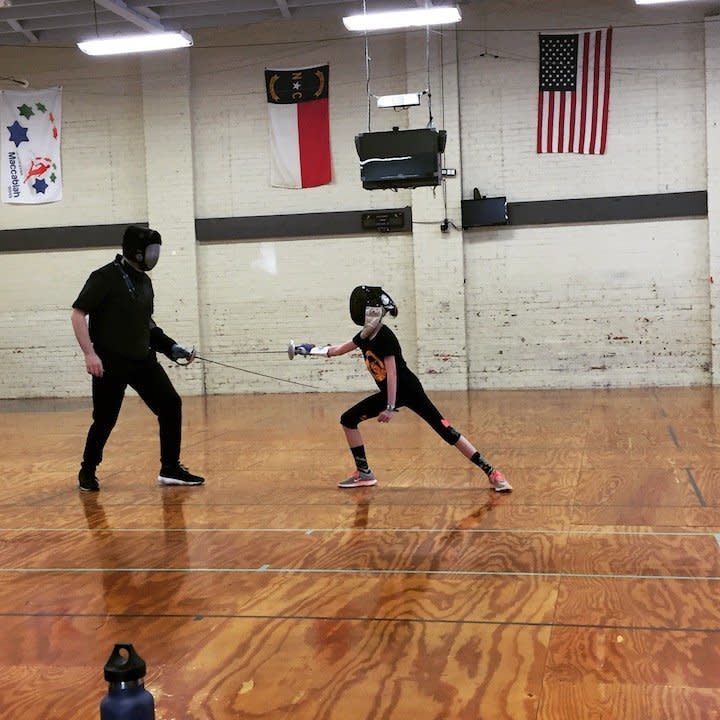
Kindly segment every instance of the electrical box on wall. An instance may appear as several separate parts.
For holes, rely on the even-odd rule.
[[[395,232],[406,230],[405,223],[405,215],[404,211],[389,211],[385,212],[381,211],[376,212],[372,211],[362,214],[362,225],[363,229],[369,229],[384,233]]]

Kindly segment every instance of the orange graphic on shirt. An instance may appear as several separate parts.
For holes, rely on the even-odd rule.
[[[372,376],[377,382],[381,382],[385,380],[387,375],[384,363],[371,351],[367,351],[365,358],[365,363]]]

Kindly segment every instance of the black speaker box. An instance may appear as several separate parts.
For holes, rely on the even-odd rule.
[[[363,133],[355,136],[355,143],[361,166],[361,179],[364,190],[411,188],[440,185],[442,178],[441,155],[444,151],[446,142],[446,131],[429,128],[422,129],[400,130],[394,127],[392,131]]]

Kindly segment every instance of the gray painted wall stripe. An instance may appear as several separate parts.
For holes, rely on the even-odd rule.
[[[336,212],[310,213],[283,215],[196,219],[195,223],[197,242],[252,241],[265,238],[317,237],[367,233],[375,231],[375,222],[369,217],[365,223],[366,216],[378,217],[382,224],[384,216],[393,215],[403,223],[389,231],[411,233],[412,225],[412,207],[399,208]]]
[[[707,191],[511,203],[507,204],[509,226],[647,220],[707,216]],[[389,232],[412,232],[412,207],[400,208],[282,215],[195,219],[196,239],[201,243],[224,242],[247,242],[267,238],[297,238],[365,234],[375,231],[371,216],[394,214],[395,224]],[[130,218],[127,223],[120,224],[4,230],[0,231],[0,252],[21,252],[88,248],[119,248],[124,227],[129,224],[148,225]],[[462,200],[462,225],[466,228],[479,227],[485,224],[480,200]]]
[[[122,235],[128,224],[135,224],[147,227],[147,222],[138,222],[130,219],[127,223],[107,225],[73,226],[9,230],[0,231],[0,252],[23,252],[43,250],[54,250],[105,247],[119,248],[122,243]]]
[[[508,203],[509,224],[514,225],[569,224],[576,223],[626,221],[689,217],[707,217],[707,191],[690,192],[561,200],[533,202]]]

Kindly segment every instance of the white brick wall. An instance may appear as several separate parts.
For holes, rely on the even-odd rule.
[[[603,156],[535,153],[538,72],[537,67],[538,31],[461,34],[460,77],[464,197],[471,197],[473,186],[489,196],[506,195],[509,201],[522,201],[686,191],[706,188],[704,38],[703,23],[656,28],[613,28],[611,91],[607,151]],[[510,19],[520,27],[525,26],[520,8]],[[487,45],[498,58],[481,55]]]
[[[447,32],[442,45],[444,68],[441,82],[439,35],[432,33],[431,91],[436,124],[449,130],[447,165],[462,171],[444,190],[363,191],[352,138],[368,129],[363,39],[347,36],[337,24],[288,23],[282,38],[277,27],[196,36],[187,66],[179,58],[90,59],[72,50],[0,48],[2,72],[28,77],[34,87],[63,85],[64,202],[34,208],[0,204],[0,230],[150,220],[164,235],[163,259],[153,274],[156,291],[156,320],[172,335],[220,361],[329,390],[368,390],[372,385],[358,358],[288,361],[282,353],[288,341],[340,342],[354,334],[347,312],[347,296],[354,284],[382,283],[401,306],[396,327],[407,358],[431,389],[500,387],[574,387],[710,382],[716,321],[711,321],[711,276],[716,272],[718,208],[710,197],[710,218],[598,225],[439,231],[443,215],[460,228],[460,199],[471,197],[472,189],[518,201],[716,189],[718,120],[717,21],[704,23],[696,6],[640,11],[619,0],[567,4],[552,0],[535,11],[523,1],[463,5],[464,22],[456,44]],[[0,397],[88,395],[90,386],[69,323],[69,307],[90,271],[114,257],[110,250],[0,254],[0,343],[5,354],[0,383]],[[602,157],[536,155],[537,30],[585,27],[615,23],[608,153]],[[330,104],[334,179],[330,186],[302,191],[269,188],[263,69],[329,62],[331,66]],[[195,245],[192,218],[333,211],[402,206],[413,204],[414,235],[332,237]],[[415,92],[426,84],[423,32],[370,38],[371,93]],[[200,362],[186,370],[171,368],[182,393],[296,392],[298,387]],[[371,130],[425,126],[427,106],[408,112],[378,111],[372,103]]]
[[[709,286],[706,257],[707,221],[699,219],[643,223],[475,231],[466,234],[467,298],[470,380],[471,387],[600,387],[634,385],[683,385],[709,382]]]
[[[412,241],[407,235],[370,236],[337,239],[327,238],[287,241],[209,245],[201,247],[199,263],[203,325],[202,349],[209,358],[256,372],[309,384],[324,390],[363,390],[371,386],[360,355],[332,359],[296,358],[291,364],[285,352],[289,341],[334,344],[350,339],[359,329],[350,321],[348,307],[349,290],[368,279],[392,290],[392,296],[402,309],[391,325],[400,335],[407,361],[415,363],[415,335],[413,299]],[[211,364],[206,366],[208,392],[300,392],[302,388]]]
[[[0,205],[0,229],[37,228],[73,225],[110,224],[146,219],[147,215],[145,180],[145,146],[143,128],[141,86],[137,59],[88,59],[76,50],[11,49],[0,47],[0,65],[2,73],[28,79],[34,88],[63,86],[62,152],[64,181],[62,202],[36,206]]]
[[[708,243],[710,262],[710,276],[720,281],[720,92],[720,22],[715,19],[706,23],[705,30],[707,100],[706,122],[707,150],[708,224]],[[710,287],[710,325],[708,329],[712,347],[712,362],[713,382],[717,383],[720,376],[720,344],[718,340],[720,313],[718,306],[718,284],[714,283]]]
[[[253,38],[258,47],[242,47],[241,55],[234,49],[204,49],[193,54],[193,133],[194,161],[198,182],[196,188],[196,211],[199,218],[320,212],[407,205],[410,200],[410,192],[364,191],[360,184],[358,159],[354,149],[354,135],[367,131],[367,104],[363,39],[357,37],[313,43],[288,45],[279,43],[276,29],[266,33],[259,28]],[[333,180],[330,185],[299,191],[269,187],[269,140],[264,75],[265,68],[286,68],[310,66],[330,62],[330,120]],[[382,36],[372,41],[371,91],[377,94],[405,91],[405,43]],[[378,110],[373,102],[371,124],[372,130],[390,130],[393,125],[407,126],[407,114]],[[299,24],[295,33],[289,31],[288,38],[343,35],[336,25]],[[222,44],[238,38],[221,36],[215,42]]]
[[[697,384],[711,381],[710,271],[707,220],[679,220],[589,225],[473,229],[464,233],[469,380],[470,387],[570,387]],[[503,16],[464,16],[468,22],[502,29],[460,35],[460,84],[464,197],[471,197],[474,186],[487,196],[506,195],[509,202],[701,190],[706,188],[705,97],[704,23],[651,27],[653,16],[642,10],[622,17],[611,9],[619,3],[606,3],[607,13],[599,20],[586,10],[590,3],[577,3],[558,27],[648,23],[641,27],[614,27],[608,150],[606,156],[537,155],[534,148],[537,99],[537,30],[507,30],[536,27],[552,32],[553,23],[517,4]],[[664,10],[659,17],[666,23],[689,16]]]
[[[200,334],[198,302],[200,289],[197,280],[197,245],[195,241],[194,212],[193,208],[195,182],[193,169],[190,94],[190,59],[187,53],[179,52],[143,58],[142,67],[144,133],[146,140],[146,182],[148,202],[148,220],[151,227],[161,228],[165,238],[162,260],[153,274],[153,281],[157,299],[155,319],[165,332],[183,345],[191,345]],[[197,365],[193,365],[176,374],[178,392],[198,394],[203,391],[203,370]]]

